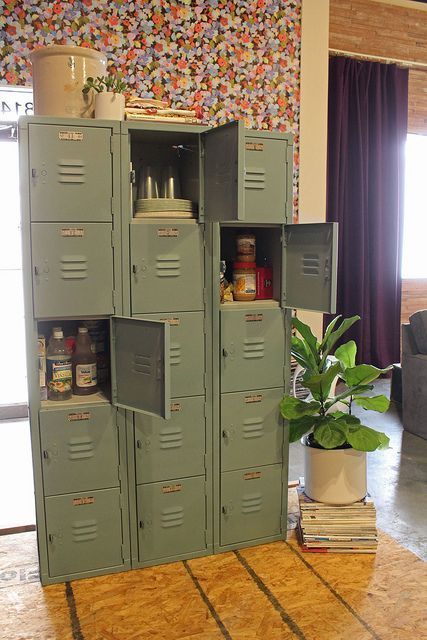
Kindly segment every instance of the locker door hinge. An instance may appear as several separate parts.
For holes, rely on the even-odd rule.
[[[286,533],[287,531],[287,516],[281,516],[280,521],[280,528],[282,533]]]
[[[204,534],[205,548],[207,545],[207,540],[208,536],[207,533],[207,529],[206,531],[205,529]]]
[[[111,196],[110,201],[110,208],[112,217],[114,217],[114,196]]]
[[[119,464],[117,468],[118,474],[118,480],[120,487],[121,485],[122,480],[121,473],[121,468]]]
[[[114,312],[116,310],[117,302],[117,292],[116,290],[112,290],[112,303]]]
[[[205,392],[207,389],[207,374],[205,371],[203,375],[204,386]]]
[[[111,232],[111,247],[115,248],[115,232],[113,229]]]
[[[206,472],[207,470],[207,455],[205,452],[204,457],[204,468]],[[206,496],[206,493],[205,494]]]
[[[136,182],[136,171],[132,169],[130,172],[129,179],[131,184],[135,184]]]
[[[288,246],[288,236],[287,231],[283,231],[281,239],[282,241],[282,247],[285,248]]]
[[[125,558],[125,550],[123,542],[121,545],[121,553],[122,561],[124,564]]]
[[[286,382],[287,378],[288,369],[286,365],[284,365],[283,368],[283,381]]]
[[[207,303],[207,290],[205,286],[203,289],[203,302],[205,306]]]

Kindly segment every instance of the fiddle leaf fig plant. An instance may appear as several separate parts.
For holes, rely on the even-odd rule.
[[[370,451],[387,448],[390,440],[387,435],[363,424],[361,420],[352,414],[352,408],[355,404],[367,410],[386,412],[389,406],[389,400],[385,395],[370,396],[366,394],[373,390],[372,382],[392,367],[381,369],[371,365],[363,364],[356,365],[357,346],[353,339],[335,349],[336,343],[343,335],[361,317],[355,316],[341,320],[341,316],[337,316],[328,326],[320,343],[313,334],[310,327],[297,318],[292,318],[292,324],[300,336],[292,335],[291,354],[304,370],[302,383],[310,392],[309,399],[301,400],[286,394],[280,404],[281,415],[289,422],[289,441],[293,442],[310,433],[309,445],[325,449],[348,447],[361,451]],[[331,394],[332,385],[337,377],[342,383],[337,394]]]

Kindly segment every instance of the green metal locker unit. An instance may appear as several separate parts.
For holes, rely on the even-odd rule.
[[[31,434],[35,488],[38,545],[41,582],[47,584],[119,571],[131,568],[130,553],[126,442],[126,410],[143,411],[160,418],[169,415],[169,324],[153,320],[118,316],[123,310],[122,292],[120,166],[120,125],[116,123],[34,117],[21,119],[19,127],[26,331]],[[66,335],[74,335],[79,323],[89,321],[102,327],[111,378],[98,393],[90,396],[74,396],[68,401],[40,400],[38,360],[38,336],[43,335],[47,342],[54,326],[62,326]]]
[[[124,290],[125,311],[134,317],[164,322],[170,327],[170,419],[155,418],[145,415],[128,412],[128,471],[130,503],[130,531],[132,566],[138,567],[204,555],[213,551],[212,528],[212,432],[210,415],[211,399],[209,367],[211,352],[209,330],[208,281],[205,274],[206,252],[203,216],[202,139],[203,127],[165,125],[127,122],[122,124],[122,176],[123,272],[129,274]],[[179,167],[182,198],[193,203],[198,209],[198,218],[138,217],[138,204],[144,167],[155,167],[159,175],[169,165]]]
[[[37,363],[37,338],[59,324],[71,336],[80,322],[98,320],[109,339],[110,383],[96,395],[63,402],[41,401],[37,367],[29,366],[30,409],[41,579],[44,584],[168,562],[280,539],[286,534],[288,439],[279,411],[279,401],[289,385],[290,309],[297,307],[330,312],[335,294],[336,225],[292,225],[292,140],[290,135],[245,130],[240,121],[212,129],[198,126],[33,117],[21,119],[20,130],[26,317],[28,363]],[[273,271],[273,299],[219,304],[219,260],[226,260],[230,279],[238,232],[254,232],[259,260],[266,258]],[[191,201],[198,215],[186,218],[164,210],[147,216],[139,213],[144,168],[178,167],[183,199]]]

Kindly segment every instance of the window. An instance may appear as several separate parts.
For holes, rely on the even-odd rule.
[[[427,157],[427,136],[411,134],[407,135],[406,152],[404,222],[402,268],[402,279],[418,279],[427,278],[426,242],[427,234],[427,181],[426,177]]]

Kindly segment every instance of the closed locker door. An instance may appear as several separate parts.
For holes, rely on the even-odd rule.
[[[206,521],[205,504],[205,477],[195,477],[137,486],[137,499],[139,542],[139,558],[141,562],[200,551],[206,549],[205,534]]]
[[[203,285],[204,281],[203,270],[203,239],[201,226],[194,220],[185,222],[173,220],[155,221],[134,221],[130,227],[131,241],[131,255],[132,273],[131,278],[132,314],[178,311],[190,311],[203,310]]]
[[[122,565],[122,530],[120,500],[120,493],[118,488],[48,497],[45,500],[46,521],[48,545],[49,575],[52,577],[113,567]]]
[[[113,302],[113,266],[112,225],[105,223],[84,223],[74,226],[67,224],[41,223],[31,223],[31,234],[33,273],[34,313],[35,317],[64,317],[100,315],[109,315],[114,313]]]
[[[142,414],[135,414],[135,436],[136,480],[137,484],[153,482],[188,476],[197,476],[205,473],[205,410],[204,396],[180,399],[171,403],[171,418],[167,420]]]
[[[251,468],[246,470],[225,472],[221,476],[221,545],[234,544],[279,535],[281,530],[281,512],[282,472],[281,465],[274,465],[270,466]]]
[[[286,222],[287,199],[288,195],[287,190],[289,185],[288,170],[292,175],[292,157],[288,169],[288,141],[281,139],[272,139],[268,137],[252,137],[246,132],[245,139],[245,173],[244,177],[245,197],[245,220],[249,222],[273,222],[282,223]]]
[[[56,495],[81,491],[89,489],[93,490],[118,486],[118,454],[117,431],[115,420],[116,410],[109,406],[76,406],[71,409],[40,411],[40,431],[45,495]]]
[[[71,222],[80,221],[111,222],[113,189],[112,182],[111,129],[103,128],[30,124],[29,129],[30,197],[31,220],[49,222],[64,221]]]
[[[254,312],[247,309],[221,309],[221,392],[228,392],[265,388],[283,387],[284,379],[285,331],[283,314],[280,308],[258,310]]]
[[[280,414],[279,403],[283,395],[283,388],[262,390],[225,394],[221,394],[221,470],[226,471],[282,462],[283,432],[283,420]]]
[[[171,314],[145,314],[137,317],[168,322],[170,329],[170,363],[171,385],[171,397],[178,397],[202,395],[205,391],[204,373],[205,369],[204,328],[204,312],[178,312]]]

